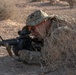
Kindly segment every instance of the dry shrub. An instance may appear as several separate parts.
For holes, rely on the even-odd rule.
[[[76,5],[76,0],[49,0],[51,4],[55,4],[61,2],[59,1],[67,2],[69,4],[70,8],[71,8],[75,7],[73,6]]]
[[[49,31],[47,35],[44,39],[44,46],[42,50],[42,54],[44,61],[45,59],[46,65],[46,70],[44,71],[53,71],[60,67],[64,66],[68,68],[75,68],[76,66],[75,67],[76,63],[75,65],[76,61],[76,30],[74,30],[70,27],[69,26],[67,22],[63,20],[57,19],[59,18],[54,18],[53,21],[52,26]]]
[[[57,3],[57,0],[49,0],[50,2],[50,4],[54,4]]]
[[[41,2],[42,1],[43,2],[48,1],[50,0],[32,0],[32,2]]]
[[[23,15],[24,14],[23,11],[20,11],[21,10],[16,7],[16,3],[18,3],[18,1],[17,0],[0,0],[0,20],[5,20],[5,19],[8,19],[8,18],[14,21],[23,22],[23,18],[24,16]],[[24,11],[25,11],[25,10]],[[23,13],[23,14],[22,13]]]
[[[70,5],[70,9],[71,8],[75,7],[73,6],[76,5],[76,0],[58,0],[61,1],[65,1]]]
[[[8,0],[0,0],[0,20],[8,19],[11,15],[12,13],[11,11],[12,7],[11,9],[12,5],[11,7],[12,1]]]

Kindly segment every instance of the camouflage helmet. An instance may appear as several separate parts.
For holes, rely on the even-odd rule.
[[[27,17],[26,22],[26,26],[34,26],[40,23],[44,20],[49,17],[46,13],[41,10],[38,10],[34,12]]]

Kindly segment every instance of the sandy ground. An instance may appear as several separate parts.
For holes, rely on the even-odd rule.
[[[11,19],[0,21],[0,34],[3,38],[4,39],[13,38],[18,36],[17,32],[19,31],[17,30],[23,29],[21,28],[25,25],[25,21],[28,15],[32,12],[36,10],[42,9],[43,10],[50,15],[53,14],[57,14],[61,16],[63,15],[65,19],[66,17],[69,21],[69,22],[73,20],[76,20],[76,10],[75,6],[73,9],[68,9],[69,7],[67,3],[66,2],[64,3],[62,2],[58,4],[52,5],[51,5],[47,2],[40,2],[28,3],[28,1],[26,0],[14,0],[14,5],[16,9],[15,11],[17,12],[14,14],[18,16],[14,16],[13,14],[14,18],[10,18],[12,19],[10,20]],[[25,64],[21,62],[15,60],[16,57],[15,56],[12,58],[9,56],[5,48],[3,47],[1,47],[0,50],[0,75],[39,75],[40,70],[40,66],[36,65],[31,65]],[[70,69],[69,70],[65,69],[67,70],[63,69],[59,69],[59,70],[52,72],[49,74],[45,74],[48,75],[75,75],[76,73],[74,73],[74,70]]]

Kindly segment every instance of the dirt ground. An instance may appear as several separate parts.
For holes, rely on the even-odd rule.
[[[14,1],[14,5],[13,5],[15,8],[15,12],[12,16],[14,17],[11,17],[11,21],[10,19],[0,21],[0,36],[2,36],[4,40],[5,39],[14,38],[18,36],[17,32],[19,31],[17,30],[21,30],[24,25],[27,25],[25,24],[27,16],[31,13],[36,10],[39,10],[40,9],[44,11],[48,14],[50,15],[52,14],[56,14],[62,16],[64,16],[64,18],[67,18],[69,22],[72,21],[76,21],[76,7],[72,8],[74,9],[69,9],[69,5],[65,2],[63,2],[53,5],[51,5],[47,2],[42,3],[44,2],[37,2],[29,3],[29,0],[12,0]],[[40,66],[38,65],[31,65],[25,64],[14,59],[18,58],[14,56],[13,57],[13,58],[10,57],[7,52],[5,48],[6,47],[1,47],[0,50],[0,75],[39,75],[40,70]],[[76,72],[74,73],[72,69],[67,70],[66,68],[66,70],[62,69],[56,71],[49,73],[51,74],[45,74],[48,75],[75,75],[76,73]]]

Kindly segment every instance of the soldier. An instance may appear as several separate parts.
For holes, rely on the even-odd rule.
[[[33,45],[30,45],[34,48],[32,49],[30,46],[30,50],[23,50],[19,51],[20,59],[28,63],[30,63],[34,61],[35,64],[35,61],[36,55],[38,59],[36,59],[36,63],[39,63],[37,62],[41,63],[41,60],[43,60],[41,52],[41,50],[44,45],[44,38],[46,37],[49,30],[51,27],[51,31],[52,31],[56,28],[62,25],[62,24],[59,23],[58,25],[56,24],[52,24],[55,23],[60,19],[58,16],[54,15],[49,16],[44,12],[42,10],[38,10],[34,12],[27,17],[26,21],[26,25],[23,29],[24,31],[26,27],[28,28],[31,33],[29,34],[31,35],[29,35],[34,42],[30,43]],[[65,25],[64,23],[63,26]]]
[[[35,42],[32,42],[32,45],[34,48],[33,47],[34,51],[30,50],[31,51],[27,50],[23,50],[19,51],[20,58],[21,60],[30,64],[32,63],[36,64],[34,63],[41,63],[42,62],[41,49],[43,47],[44,43],[43,39],[46,35],[46,34],[48,31],[51,25],[50,17],[44,12],[42,10],[38,10],[34,12],[27,17],[26,21],[26,25],[23,29],[24,31],[27,26],[30,32],[31,32],[30,35],[31,39]],[[38,48],[34,46],[38,46],[37,45],[41,48],[37,49]]]
[[[48,51],[45,46],[46,45],[48,45],[48,44],[50,41],[50,40],[45,38],[50,36],[51,36],[52,32],[56,31],[56,29],[63,27],[65,27],[67,24],[67,22],[63,19],[60,17],[56,15],[52,15],[48,16],[46,13],[41,10],[38,10],[34,12],[27,17],[26,21],[26,25],[23,29],[24,31],[26,27],[28,28],[30,32],[29,36],[30,36],[32,40],[33,40],[35,41],[31,43],[31,45],[33,48],[33,50],[30,46],[31,49],[29,50],[25,49],[27,50],[20,50],[18,53],[21,60],[29,64],[37,64],[41,65],[41,69],[43,72],[43,69],[45,73],[46,72],[49,70],[45,70],[45,66],[46,66],[48,62],[48,58],[49,60],[50,58],[51,57],[47,58],[49,55],[48,55],[50,51],[48,52],[46,51]],[[45,43],[45,39],[46,39],[46,43],[48,43],[46,44]],[[52,69],[52,70],[56,70],[54,69],[56,68]],[[50,30],[52,31],[49,31]]]

